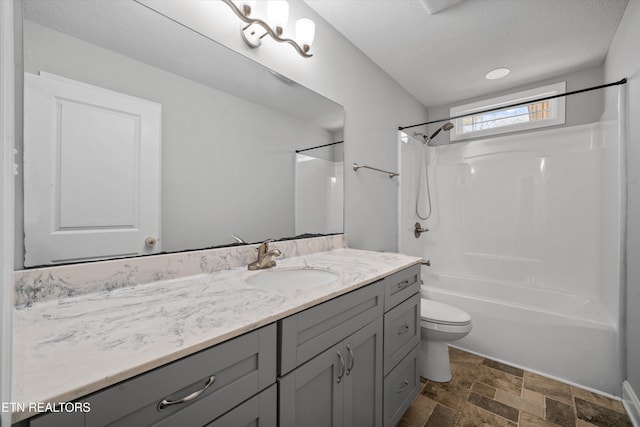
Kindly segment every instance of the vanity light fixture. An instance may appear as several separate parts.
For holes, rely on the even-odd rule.
[[[241,0],[235,2],[231,0],[221,0],[230,7],[237,16],[246,24],[241,27],[241,34],[243,39],[249,47],[255,48],[261,45],[261,40],[267,35],[279,42],[290,43],[301,56],[308,58],[312,56],[309,52],[315,33],[315,24],[311,19],[303,18],[298,20],[295,25],[296,33],[296,40],[289,38],[283,37],[283,30],[286,25],[288,19],[289,5],[286,0],[271,0],[267,1],[267,19],[273,24],[269,25],[265,20],[250,17],[255,5],[255,1]]]

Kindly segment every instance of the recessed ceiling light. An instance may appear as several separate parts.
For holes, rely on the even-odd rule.
[[[510,73],[510,69],[508,68],[498,68],[488,72],[485,76],[486,79],[492,80],[499,79],[505,77]]]

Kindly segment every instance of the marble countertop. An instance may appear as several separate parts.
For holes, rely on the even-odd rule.
[[[13,312],[13,369],[12,402],[61,402],[70,401],[260,327],[375,281],[383,277],[419,262],[419,258],[392,253],[384,253],[343,248],[280,260],[277,268],[307,266],[328,269],[340,274],[336,281],[316,288],[300,290],[266,290],[251,286],[244,281],[256,272],[245,267],[191,276],[39,303]],[[16,412],[14,422],[32,415]]]

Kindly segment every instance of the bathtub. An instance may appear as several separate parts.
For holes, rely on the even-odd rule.
[[[472,318],[473,330],[464,338],[455,342],[455,346],[478,354],[583,387],[613,395],[620,395],[621,373],[618,368],[620,346],[616,324],[602,303],[594,299],[578,295],[453,274],[433,273],[423,269],[422,275],[424,283],[421,290],[423,297],[446,303],[468,312]]]

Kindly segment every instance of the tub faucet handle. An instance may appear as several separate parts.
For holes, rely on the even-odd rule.
[[[414,226],[414,234],[415,238],[419,238],[422,233],[429,231],[427,228],[422,228],[421,224],[418,222],[416,222]]]
[[[428,260],[422,259],[420,262],[420,264],[428,266],[431,266],[430,260],[426,259]]]

